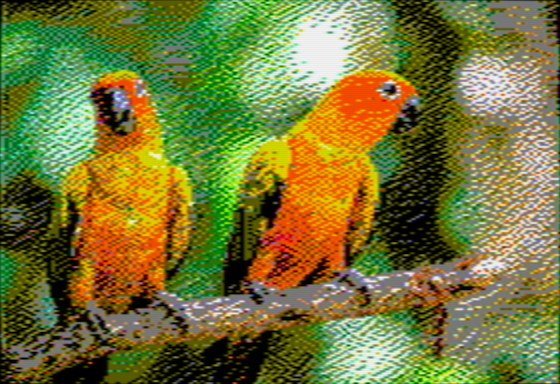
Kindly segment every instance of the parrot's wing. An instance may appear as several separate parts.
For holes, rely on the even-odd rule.
[[[75,234],[80,217],[80,212],[83,212],[89,190],[90,176],[87,167],[84,163],[80,163],[73,168],[64,180],[62,184],[62,200],[60,208],[59,222],[63,237],[70,239]]]
[[[171,167],[170,209],[168,253],[169,259],[166,268],[168,272],[177,269],[179,261],[183,258],[184,254],[188,247],[190,235],[192,228],[192,191],[186,170],[176,167]]]
[[[240,283],[247,275],[249,266],[254,258],[258,243],[264,232],[270,228],[280,206],[281,197],[284,189],[291,157],[289,147],[284,139],[272,139],[263,144],[258,151],[251,159],[245,170],[244,177],[241,184],[239,196],[239,204],[234,214],[234,229],[228,245],[228,253],[225,265],[225,279],[226,293],[238,292]]]
[[[373,221],[375,210],[375,205],[379,197],[379,180],[378,173],[374,166],[368,158],[363,163],[366,170],[364,179],[360,183],[359,189],[355,198],[350,218],[350,223],[347,240],[347,263],[351,264],[361,252],[369,237],[373,226]]]
[[[85,205],[88,193],[90,178],[88,170],[84,163],[80,163],[72,168],[62,183],[58,214],[56,220],[56,237],[63,251],[52,258],[49,264],[49,281],[55,302],[61,316],[60,321],[63,321],[73,313],[68,289],[76,291],[75,285],[76,277],[83,274],[83,265],[88,262],[82,259],[78,260],[73,256],[77,256],[74,241]]]

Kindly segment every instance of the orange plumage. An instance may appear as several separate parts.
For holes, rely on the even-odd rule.
[[[103,120],[104,101],[95,100],[97,136],[96,150],[93,157],[78,164],[67,177],[63,185],[63,190],[67,203],[63,212],[63,223],[70,225],[70,210],[77,214],[79,221],[75,226],[73,252],[78,265],[70,283],[71,298],[75,306],[83,307],[87,302],[94,300],[102,307],[112,312],[124,312],[135,297],[149,297],[164,287],[166,261],[180,258],[187,247],[189,228],[189,207],[191,200],[191,190],[184,170],[169,165],[164,155],[158,122],[147,92],[138,76],[129,71],[119,71],[102,77],[93,87],[93,94],[115,92],[126,99],[124,105],[130,106],[130,112],[124,120],[133,122],[128,133],[119,133]]]
[[[263,145],[253,157],[246,171],[241,193],[242,197],[240,210],[236,214],[238,227],[232,238],[226,272],[231,275],[245,275],[245,280],[256,281],[281,289],[317,282],[332,277],[334,272],[346,268],[349,258],[358,253],[368,237],[372,224],[375,203],[378,197],[378,176],[368,154],[372,146],[389,132],[402,110],[416,93],[412,85],[398,75],[381,71],[355,73],[343,78],[320,100],[314,109],[283,138],[271,140]],[[235,278],[226,277],[226,284],[234,285]]]

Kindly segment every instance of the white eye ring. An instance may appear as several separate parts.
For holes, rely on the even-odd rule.
[[[130,101],[127,96],[124,93],[118,92],[113,93],[114,97],[115,106],[122,110],[126,109],[130,109]]]
[[[399,98],[401,94],[401,91],[396,82],[392,81],[387,81],[382,84],[377,90],[378,92],[382,97],[386,99],[393,100]]]
[[[135,84],[135,92],[138,97],[140,97],[149,96],[146,85],[145,84],[141,79],[136,79]]]

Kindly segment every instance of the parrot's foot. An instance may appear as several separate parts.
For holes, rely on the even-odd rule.
[[[179,328],[184,329],[188,329],[188,315],[185,315],[184,310],[186,303],[187,302],[177,295],[173,293],[165,291],[160,291],[155,295],[153,303],[149,306],[152,310],[160,308],[165,308],[165,311],[167,314],[162,321],[165,319],[175,322]]]
[[[108,313],[102,308],[98,306],[93,302],[90,302],[87,306],[82,318],[88,325],[88,327],[96,337],[106,343],[110,338],[111,329],[108,325]]]
[[[367,283],[366,276],[357,270],[353,269],[349,269],[345,270],[336,272],[338,281],[350,285],[352,288],[360,293],[363,299],[361,306],[365,306],[369,305],[372,301],[368,288]]]
[[[419,299],[419,302],[414,306],[431,306],[436,307],[445,304],[451,297],[456,288],[448,277],[445,271],[430,266],[421,269],[412,276],[408,283],[409,291],[411,295]]]

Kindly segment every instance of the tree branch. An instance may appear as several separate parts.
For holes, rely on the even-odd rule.
[[[73,323],[64,328],[58,326],[31,343],[14,346],[7,351],[9,362],[9,378],[19,380],[44,377],[83,361],[92,359],[140,343],[177,343],[191,339],[233,337],[245,334],[257,334],[268,329],[277,329],[297,324],[391,312],[402,310],[412,305],[431,305],[427,297],[437,297],[439,305],[483,289],[498,278],[498,274],[514,267],[504,266],[489,273],[488,269],[474,268],[462,271],[454,271],[455,265],[448,264],[432,270],[437,272],[426,275],[426,268],[417,271],[399,272],[367,277],[353,270],[342,271],[337,278],[325,283],[277,291],[268,290],[263,286],[246,295],[233,295],[225,297],[209,297],[186,301],[168,292],[161,292],[158,297],[149,307],[122,314],[109,315],[97,307],[90,307]],[[418,289],[420,283],[428,283],[431,288],[427,295],[425,290]]]

